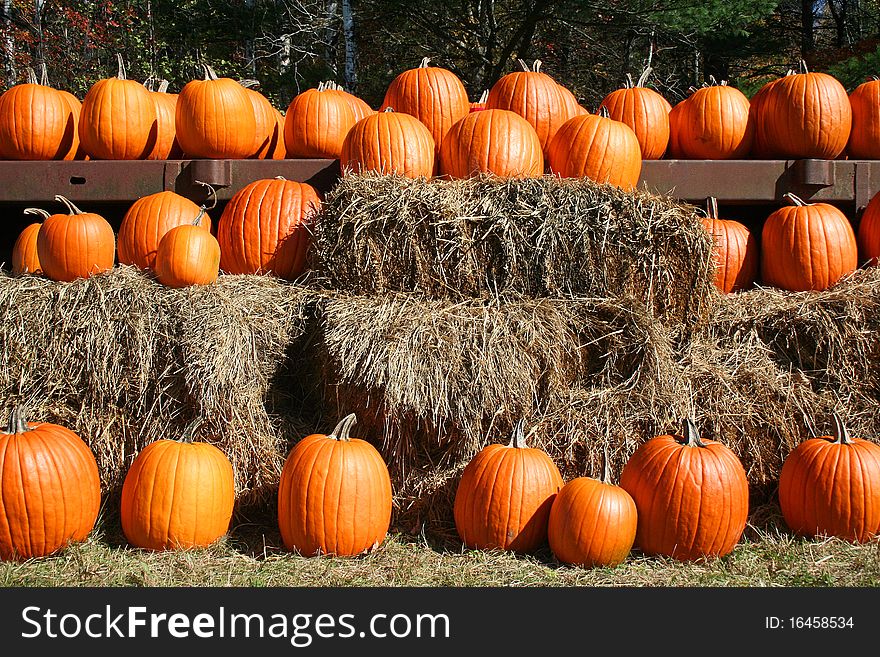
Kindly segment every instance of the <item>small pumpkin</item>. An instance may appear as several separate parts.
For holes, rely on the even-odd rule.
[[[642,551],[650,555],[665,555],[683,561],[723,556],[731,552],[740,539],[747,522],[749,503],[748,481],[740,460],[731,450],[719,442],[701,439],[693,420],[684,419],[680,435],[663,435],[655,437],[642,444],[632,455],[621,473],[620,484],[634,499],[638,514],[638,525],[635,542]]]
[[[859,159],[880,159],[880,80],[876,77],[857,86],[849,95],[852,112],[852,126],[846,150],[850,158]]]
[[[610,118],[628,125],[635,133],[644,160],[653,160],[660,159],[666,151],[669,143],[669,113],[672,108],[669,102],[658,92],[645,86],[652,69],[648,66],[636,82],[628,75],[626,84],[623,88],[612,91],[602,100],[600,107],[607,107]]]
[[[555,497],[564,483],[558,468],[545,451],[527,446],[523,422],[518,422],[509,444],[490,444],[477,453],[464,469],[457,487],[454,502],[454,518],[457,531],[466,546],[478,549],[500,549],[523,553],[531,552],[547,541],[549,515]]]
[[[55,200],[67,205],[69,214],[54,214],[45,219],[37,235],[37,248],[38,258],[44,274],[51,280],[69,282],[79,278],[84,278],[112,269],[115,258],[115,236],[111,225],[100,214],[83,212],[64,196],[56,195]]]
[[[813,537],[821,535],[835,536],[853,542],[867,542],[880,533],[880,446],[867,440],[851,437],[840,417],[834,413],[832,435],[808,439],[799,444],[784,460],[779,479],[779,503],[786,523],[793,532],[804,536]]]
[[[309,89],[295,96],[287,108],[285,123],[284,138],[287,151],[291,157],[339,159],[344,139],[356,121],[355,114],[348,100],[328,87],[328,83],[322,83],[315,89]]]
[[[376,171],[387,174],[394,173],[409,177],[432,177],[435,165],[435,146],[430,131],[415,117],[388,109],[375,113],[357,122],[347,134],[343,143],[340,158],[340,166],[353,172]]]
[[[218,242],[209,230],[204,229],[200,224],[206,212],[203,205],[198,214],[191,224],[184,224],[173,227],[162,237],[156,250],[155,267],[156,276],[160,283],[168,287],[179,288],[194,285],[207,285],[217,280],[219,272],[220,258],[220,247]]]
[[[306,556],[321,554],[353,556],[379,545],[384,541],[390,525],[392,509],[392,490],[389,472],[381,454],[368,441],[350,436],[351,428],[356,421],[355,414],[349,414],[341,420],[331,434],[312,434],[299,441],[290,452],[283,467],[278,492],[278,521],[283,543],[288,550],[295,550]]]
[[[757,279],[760,260],[757,240],[745,225],[732,219],[720,219],[718,215],[717,200],[711,196],[707,202],[707,216],[701,220],[713,239],[716,270],[714,281],[717,288],[724,293],[731,293],[750,288]]]
[[[93,529],[99,512],[101,495],[99,471],[94,455],[89,447],[76,433],[65,427],[50,423],[27,423],[23,408],[17,407],[12,410],[6,430],[0,430],[0,560],[22,560],[49,555],[71,543],[83,541]]]
[[[37,237],[42,223],[32,223],[25,227],[19,235],[13,247],[11,265],[13,276],[19,276],[25,274],[41,274],[43,270],[40,266],[37,248]],[[50,216],[47,211],[35,208],[26,208],[23,213],[40,216],[44,220]]]

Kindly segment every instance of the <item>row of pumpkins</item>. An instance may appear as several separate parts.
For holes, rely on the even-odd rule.
[[[540,70],[541,61],[501,77],[478,103],[471,103],[463,83],[453,72],[423,60],[419,67],[403,71],[390,83],[379,111],[331,82],[296,95],[283,115],[247,82],[220,77],[206,64],[204,79],[187,82],[178,94],[150,90],[139,82],[127,79],[121,57],[117,76],[95,82],[81,102],[70,94],[37,82],[32,71],[28,82],[11,87],[0,96],[0,156],[9,159],[166,159],[180,157],[226,159],[253,158],[339,158],[343,166],[416,176],[466,177],[482,171],[503,175],[536,176],[549,171],[565,177],[588,177],[630,189],[637,184],[643,158],[732,159],[750,156],[784,158],[880,158],[880,81],[864,82],[849,95],[833,76],[801,70],[767,83],[752,99],[725,83],[704,85],[674,107],[660,94],[644,85],[650,69],[636,82],[608,94],[595,115],[580,105],[571,91]]]
[[[582,476],[565,483],[555,463],[542,449],[528,447],[521,422],[509,444],[487,444],[463,470],[454,496],[454,521],[462,542],[470,548],[532,552],[547,542],[560,562],[590,566],[614,566],[624,561],[635,544],[644,553],[688,561],[727,555],[740,540],[750,511],[747,477],[738,456],[720,442],[701,439],[692,420],[683,420],[681,434],[657,436],[641,445],[622,469],[619,486],[610,482],[607,465],[604,481]],[[311,434],[295,444],[285,460],[278,488],[277,522],[285,548],[307,555],[355,556],[384,542],[392,518],[392,485],[386,463],[371,442],[350,436],[355,414],[346,416],[330,434]],[[16,407],[4,432],[0,432],[0,558],[7,560],[47,556],[70,543],[84,540],[95,526],[101,495],[98,466],[88,445],[70,429],[50,423],[29,424]],[[181,441],[161,439],[147,445],[136,457],[125,475],[121,496],[121,526],[130,545],[155,551],[210,545],[228,532],[235,501],[234,469],[226,455],[214,445],[190,437]],[[834,435],[805,440],[787,455],[779,477],[779,500],[785,521],[794,532],[806,536],[831,535],[859,543],[880,534],[880,445],[850,436],[835,413]]]

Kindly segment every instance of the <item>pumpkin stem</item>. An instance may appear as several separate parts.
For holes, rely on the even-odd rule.
[[[420,63],[419,68],[426,68],[430,65],[429,64],[431,58],[429,57],[423,57],[423,58]]]
[[[239,84],[244,87],[250,89],[260,86],[260,81],[253,79],[243,79],[239,80]]]
[[[49,211],[39,208],[27,208],[22,212],[27,215],[36,215],[41,216],[43,220],[47,219],[50,215]]]
[[[805,74],[809,73],[809,71],[806,62],[802,58],[799,62],[799,70],[800,74]]]
[[[210,210],[216,208],[217,202],[216,191],[213,186],[208,183],[198,180],[194,180],[195,183],[203,186],[208,188],[208,195],[205,201],[206,204],[209,199],[212,200],[212,204],[209,208],[203,203],[201,207],[202,210]],[[197,220],[200,220],[201,214]]]
[[[385,112],[393,112],[395,111],[390,105],[383,110]]]
[[[646,83],[647,79],[653,71],[652,67],[647,66],[639,78],[636,85],[638,87],[644,87]]]
[[[807,206],[808,204],[800,198],[792,193],[787,193],[782,197],[795,205],[801,207]]]
[[[844,445],[853,444],[853,441],[850,436],[848,430],[839,416],[835,411],[832,415],[833,425],[833,435],[835,439],[835,443]]]
[[[169,81],[165,79],[161,80],[157,90],[158,93],[166,93],[169,86]]]
[[[522,59],[517,59],[517,61],[521,67],[525,72],[530,72],[530,70],[528,64]]]
[[[634,88],[635,84],[633,80],[631,73],[627,73],[624,85],[625,88],[630,89]]]
[[[604,105],[599,108],[598,115],[603,118],[610,118],[610,114],[608,108]]]
[[[542,61],[537,59],[534,61],[533,68],[533,72],[538,73],[540,72],[540,69],[542,65]]]
[[[681,420],[682,430],[682,435],[685,440],[685,445],[691,447],[707,447],[707,445],[702,441],[698,430],[693,420],[689,418],[685,418]]]
[[[714,220],[718,218],[718,210],[717,199],[711,195],[707,200],[707,217]]]
[[[608,453],[608,448],[606,443],[603,449],[604,466],[603,469],[603,477],[602,481],[606,484],[612,484],[611,480],[610,461]]]
[[[202,65],[204,70],[205,78],[206,81],[211,80],[217,80],[218,76],[211,66],[203,63]]]
[[[480,97],[477,102],[480,104],[484,104],[487,103],[489,93],[489,89],[484,89]]]
[[[520,419],[516,425],[510,442],[508,443],[508,447],[519,448],[526,448],[527,446],[526,438],[524,429],[525,425],[525,419]]]
[[[41,62],[41,69],[40,84],[43,86],[49,86],[48,77],[47,66],[45,62]]]
[[[27,432],[28,428],[25,416],[25,410],[22,406],[16,405],[11,411],[6,431],[7,434],[19,434]]]
[[[85,213],[82,211],[68,199],[61,195],[55,195],[54,200],[62,203],[68,208],[70,215],[78,215]]]
[[[121,80],[126,80],[126,72],[123,57],[121,53],[117,53],[118,69],[117,75],[116,77]]]
[[[36,75],[34,71],[31,67],[26,67],[27,75],[27,84],[39,84]]]
[[[342,419],[335,428],[328,438],[345,442],[350,441],[350,429],[357,421],[355,413],[351,413]]]

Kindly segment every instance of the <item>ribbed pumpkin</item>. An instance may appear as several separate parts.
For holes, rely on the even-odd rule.
[[[41,225],[40,223],[32,223],[25,227],[19,235],[13,247],[11,259],[11,265],[13,276],[19,276],[25,274],[42,274],[42,269],[39,263],[39,258],[37,250],[37,238]],[[50,216],[47,211],[35,208],[26,208],[23,213],[40,216],[44,220]]]
[[[295,158],[316,158],[339,159],[343,142],[348,132],[356,122],[355,115],[348,100],[327,87],[327,83],[322,83],[318,88],[306,90],[295,97],[289,105],[286,114],[284,134],[285,145],[289,156]]]
[[[220,261],[220,245],[211,232],[200,225],[206,213],[203,206],[192,223],[175,226],[166,232],[159,242],[156,252],[154,269],[159,282],[168,287],[179,288],[194,285],[206,285],[214,282],[218,278]]]
[[[486,104],[488,97],[489,90],[487,89],[482,92],[480,97],[477,101],[470,103],[469,112],[482,111],[486,109]]]
[[[428,129],[433,139],[437,153],[445,137],[453,125],[469,113],[470,105],[466,89],[460,79],[452,72],[442,67],[430,66],[430,58],[424,57],[417,68],[404,71],[393,80],[387,89],[379,112],[391,107],[396,112],[410,114],[422,122]]]
[[[548,153],[549,170],[563,177],[587,177],[597,182],[610,184],[629,190],[636,187],[641,173],[642,161],[640,146],[635,134],[630,127],[609,117],[607,108],[601,107],[599,115],[588,114],[575,117],[564,123],[552,141]]]
[[[234,471],[229,459],[220,449],[209,443],[200,441],[159,439],[149,444],[137,455],[125,476],[121,496],[121,523],[124,534],[130,545],[156,551],[209,546],[228,532],[235,500]]]
[[[325,82],[326,89],[341,96],[350,106],[357,122],[358,121],[377,112],[373,110],[367,102],[355,95],[345,91],[343,87],[332,81]]]
[[[383,173],[395,173],[409,177],[432,177],[435,165],[435,144],[426,126],[413,116],[393,111],[389,108],[358,121],[347,134],[342,146],[340,164],[345,169],[350,167],[352,172],[375,171]]]
[[[729,219],[718,218],[717,199],[710,197],[707,203],[707,217],[702,220],[704,225],[714,240],[714,256],[716,267],[714,282],[718,289],[725,293],[735,292],[751,287],[757,279],[760,261],[757,241],[752,233],[742,223]]]
[[[637,511],[635,503],[629,493],[612,483],[606,467],[604,481],[588,477],[578,477],[566,483],[555,497],[550,511],[548,527],[548,539],[551,550],[560,562],[588,567],[602,566],[611,567],[622,563],[630,553],[637,532]]]
[[[265,159],[282,160],[287,157],[287,152],[284,137],[285,116],[277,109],[273,107],[273,111],[275,120],[275,126],[273,130],[268,153]]]
[[[633,130],[639,143],[642,159],[647,160],[660,159],[666,151],[669,143],[669,113],[672,108],[670,104],[661,94],[645,86],[652,69],[648,66],[635,84],[629,75],[625,87],[611,92],[604,98],[599,107],[607,107],[610,118],[625,124]]]
[[[463,470],[454,499],[454,520],[459,535],[467,547],[479,549],[502,549],[522,553],[531,552],[547,541],[548,518],[554,499],[564,483],[557,466],[543,450],[527,446],[522,422],[519,422],[508,445],[490,444],[482,449]]]
[[[145,159],[152,153],[158,138],[158,124],[156,107],[151,93],[139,82],[127,79],[122,57],[118,54],[118,72],[116,77],[99,80],[90,88],[82,102],[79,124],[79,136],[84,151],[93,159],[116,160],[130,160]]]
[[[487,109],[499,109],[513,111],[527,120],[537,133],[545,158],[547,158],[551,141],[563,124],[571,118],[565,101],[556,82],[548,75],[540,71],[542,62],[536,59],[531,70],[523,60],[518,60],[522,70],[510,73],[500,78],[491,88],[487,101]]]
[[[217,235],[221,250],[220,266],[223,271],[234,274],[270,273],[289,280],[294,279],[304,271],[309,238],[307,225],[312,215],[320,209],[321,202],[315,189],[308,184],[278,179],[262,179],[250,183],[237,192],[226,205],[219,221]]]
[[[168,230],[176,226],[191,223],[200,210],[199,206],[192,201],[169,190],[142,197],[133,203],[126,212],[120,225],[118,236],[118,256],[120,264],[131,264],[143,269],[153,269],[159,242]],[[199,224],[201,228],[211,231],[211,219],[206,215]]]
[[[846,150],[850,158],[859,159],[880,159],[880,79],[875,78],[857,86],[849,95],[852,113],[852,127]]]
[[[754,129],[752,148],[750,153],[751,157],[760,159],[765,158],[770,158],[772,155],[770,143],[765,135],[766,129],[762,122],[758,119],[764,114],[763,105],[770,94],[770,90],[784,78],[778,78],[763,85],[750,99],[750,114]],[[789,70],[789,75],[793,72]]]
[[[642,444],[631,457],[621,473],[620,484],[632,497],[638,510],[638,526],[635,543],[645,554],[670,556],[682,561],[725,555],[732,551],[739,540],[747,522],[749,503],[748,481],[741,462],[731,450],[719,442],[701,439],[693,422],[683,419],[681,435],[664,435],[653,438]]]
[[[28,82],[12,86],[0,95],[0,158],[16,160],[53,160],[72,159],[71,153],[75,153],[77,140],[77,117],[69,103],[61,93],[45,84],[39,83],[33,70],[28,68]]]
[[[80,100],[75,96],[69,92],[59,89],[58,92],[68,105],[72,115],[73,131],[73,139],[68,150],[61,159],[64,160],[84,159],[86,154],[82,147],[79,136],[79,123],[82,105]]]
[[[756,111],[756,123],[762,125],[761,151],[772,157],[783,158],[802,158],[835,159],[843,152],[848,142],[852,124],[852,112],[849,98],[845,89],[835,78],[827,74],[809,72],[801,61],[801,72],[789,74],[775,82],[766,90]]]
[[[668,114],[669,128],[669,141],[667,150],[664,157],[667,159],[684,159],[684,154],[680,145],[680,119],[683,115],[687,98],[672,107]]]
[[[858,254],[855,234],[847,218],[838,208],[826,203],[809,204],[792,194],[786,194],[785,198],[793,204],[776,210],[765,220],[762,233],[761,258],[761,275],[764,283],[790,291],[823,290],[837,282],[841,277],[854,271],[858,263]]]
[[[101,492],[98,467],[92,451],[73,431],[54,423],[27,423],[21,408],[15,408],[11,413],[8,425],[0,434],[0,560],[19,560],[47,556],[71,543],[83,541],[93,529],[99,512]]]
[[[857,243],[860,259],[876,266],[880,260],[880,193],[876,193],[871,199],[863,211],[858,226]]]
[[[83,278],[112,269],[115,258],[115,236],[111,225],[101,215],[83,212],[64,196],[56,195],[55,200],[64,203],[69,210],[69,214],[54,214],[45,219],[38,233],[37,242],[38,257],[44,274],[51,280],[69,282],[79,278]]]
[[[353,413],[342,419],[330,435],[312,434],[299,441],[290,452],[283,467],[278,492],[278,521],[283,543],[288,550],[295,550],[306,556],[321,554],[353,556],[384,542],[390,524],[392,509],[392,489],[388,469],[380,453],[368,441],[350,437],[350,429],[357,419]]]
[[[245,90],[236,80],[218,77],[210,66],[204,65],[204,79],[191,81],[185,84],[178,96],[175,118],[177,138],[185,154],[193,158],[228,159],[243,159],[252,155],[257,129],[252,102]]]
[[[157,91],[150,91],[155,107],[157,116],[157,138],[153,149],[147,159],[156,160],[178,159],[183,155],[182,150],[176,137],[176,106],[178,95],[167,92],[168,80],[162,80]]]
[[[557,87],[564,104],[566,113],[569,118],[589,113],[585,108],[580,105],[575,96],[568,88],[563,85],[557,83]]]
[[[263,94],[248,86],[242,83],[251,102],[255,119],[255,136],[250,159],[267,159],[272,152],[277,141],[273,142],[275,136],[277,119],[275,109]],[[251,84],[255,81],[244,81]]]
[[[867,542],[880,533],[880,446],[867,440],[851,437],[838,415],[833,415],[834,426],[833,435],[809,439],[799,444],[785,459],[779,477],[779,502],[786,523],[795,533],[810,537],[821,535],[835,536],[853,542]]]
[[[536,132],[528,122],[516,113],[507,110],[487,109],[483,111],[470,113],[450,128],[439,150],[439,173],[454,178],[466,178],[482,173],[492,173],[504,177],[540,177],[544,171],[544,159],[540,141]]]
[[[754,124],[750,112],[749,100],[742,92],[722,82],[703,87],[695,91],[687,100],[678,119],[678,145],[685,158],[709,160],[742,159],[751,151],[754,132]]]

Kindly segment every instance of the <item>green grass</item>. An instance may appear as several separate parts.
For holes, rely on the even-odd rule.
[[[699,563],[680,563],[670,559],[641,555],[635,550],[623,565],[613,569],[587,569],[559,564],[547,548],[533,555],[521,556],[494,551],[465,550],[449,535],[432,538],[394,534],[374,552],[354,558],[302,557],[285,551],[270,517],[237,524],[228,536],[208,549],[154,553],[127,547],[114,520],[104,519],[86,543],[76,545],[50,557],[20,563],[0,562],[0,587],[105,586],[242,586],[246,587],[347,586],[629,586],[724,586],[855,587],[880,585],[880,538],[861,546],[830,538],[809,540],[793,536],[784,528],[776,506],[767,505],[756,510],[738,547],[727,557]]]

